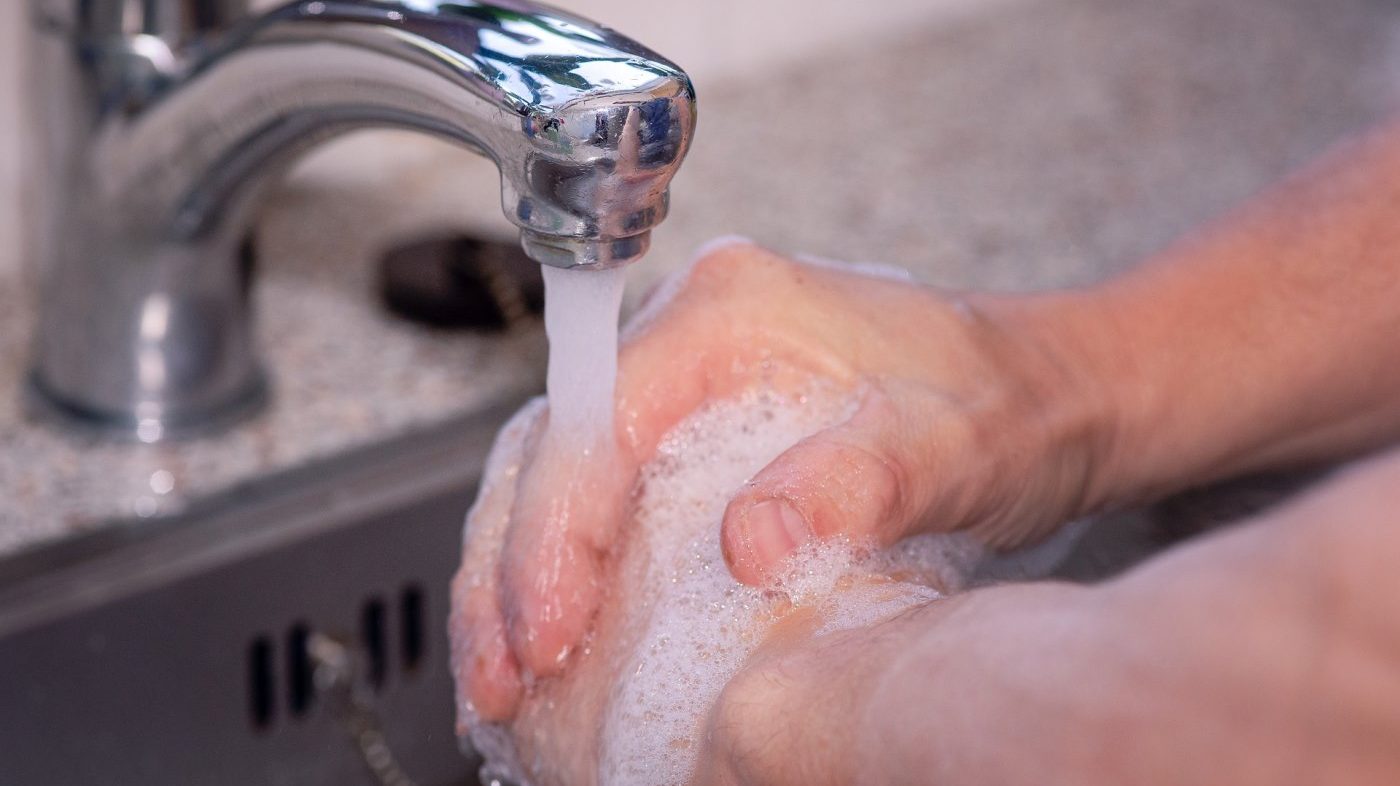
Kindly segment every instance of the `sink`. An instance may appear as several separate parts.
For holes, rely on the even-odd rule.
[[[354,411],[363,390],[322,391],[318,401],[295,402],[315,373],[292,379],[272,411],[225,434],[161,445],[113,442],[27,424],[0,441],[41,440],[98,476],[115,469],[114,488],[134,490],[130,508],[87,488],[86,495],[116,512],[62,532],[62,505],[34,523],[31,533],[58,533],[8,550],[0,537],[0,674],[0,753],[4,778],[28,784],[377,784],[364,743],[352,741],[349,725],[368,718],[408,777],[425,786],[475,783],[477,763],[457,747],[445,625],[450,578],[458,563],[463,523],[495,432],[541,386],[538,266],[509,244],[449,232],[409,239],[383,249],[376,296],[360,298],[389,308],[357,328],[372,339],[374,320],[403,333],[420,352],[468,351],[432,365],[411,351],[405,358],[425,363],[418,381],[438,379],[438,394],[379,402],[413,417],[367,439],[364,424],[309,445],[298,441]],[[345,686],[322,684],[315,665],[327,642],[351,658]],[[219,488],[219,473],[174,495],[176,481],[204,460],[247,475]],[[259,441],[272,448],[262,471],[247,471]],[[380,357],[381,371],[396,364]]]
[[[522,401],[518,400],[308,466],[250,482],[200,501],[179,515],[120,523],[0,562],[0,679],[0,757],[7,782],[30,784],[375,784],[330,701],[311,684],[306,634],[320,631],[346,643],[363,665],[355,678],[406,773],[423,786],[475,783],[476,763],[461,755],[456,742],[445,624],[449,579],[457,565],[464,512],[472,500],[488,447],[497,428]]]

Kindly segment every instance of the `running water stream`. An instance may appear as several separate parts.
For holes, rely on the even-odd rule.
[[[625,267],[599,270],[557,268],[546,265],[542,267],[545,286],[545,323],[549,344],[547,391],[549,407],[549,437],[557,446],[586,455],[612,446],[619,315],[625,284]]]

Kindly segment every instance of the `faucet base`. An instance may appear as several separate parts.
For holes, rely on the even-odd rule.
[[[264,410],[270,401],[270,386],[266,374],[259,370],[241,390],[218,405],[204,409],[173,413],[136,414],[103,410],[67,399],[47,386],[37,374],[31,372],[24,387],[24,408],[27,416],[37,422],[54,424],[71,433],[150,444],[165,441],[201,438],[226,430],[255,416]]]

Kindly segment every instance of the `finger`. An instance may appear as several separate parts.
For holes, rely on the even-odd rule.
[[[459,733],[474,711],[485,720],[505,720],[513,715],[522,691],[519,667],[508,645],[502,614],[497,601],[499,564],[524,452],[542,417],[543,401],[537,398],[521,409],[500,431],[486,462],[480,495],[467,516],[462,563],[452,582],[452,611],[449,617],[452,663],[459,709]]]
[[[727,562],[738,581],[755,585],[765,582],[790,554],[808,541],[840,535],[882,544],[892,543],[931,522],[927,514],[939,493],[951,490],[933,463],[937,455],[961,456],[965,452],[955,447],[956,423],[951,415],[941,419],[914,400],[898,400],[885,389],[870,389],[851,418],[802,440],[765,467],[740,491],[727,507],[722,525],[721,542]],[[942,450],[929,448],[942,442]]]
[[[470,586],[454,581],[452,660],[457,689],[458,713],[458,734],[467,733],[465,725],[472,716],[472,709],[481,721],[498,722],[509,720],[514,715],[523,691],[520,671],[507,641],[506,630],[497,602],[495,586],[485,584]]]
[[[508,639],[523,669],[531,676],[544,677],[559,673],[590,627],[602,591],[604,559],[622,519],[624,488],[619,485],[616,459],[603,452],[582,453],[552,446],[547,437],[522,482],[502,563],[500,600],[505,613]]]

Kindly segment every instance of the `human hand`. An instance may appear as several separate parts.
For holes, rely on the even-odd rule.
[[[1092,704],[1097,694],[1092,684],[1063,684],[1043,662],[1049,652],[1072,657],[1086,652],[1084,631],[1096,624],[1082,589],[1066,585],[1032,584],[980,590],[935,601],[872,626],[814,637],[801,627],[776,628],[723,691],[706,722],[705,742],[691,786],[818,786],[857,783],[963,783],[1092,782],[1054,780],[1045,750],[1075,736],[1066,714]],[[1072,666],[1093,667],[1092,656]]]
[[[623,338],[617,393],[617,454],[608,461],[533,448],[488,472],[472,528],[483,510],[511,511],[493,580],[460,587],[471,667],[470,700],[487,720],[510,717],[527,677],[557,675],[588,629],[606,584],[608,561],[636,473],[671,426],[701,406],[755,384],[796,387],[815,375],[857,392],[860,403],[849,419],[794,446],[757,475],[730,504],[723,522],[724,553],[737,579],[756,585],[802,541],[839,534],[886,544],[920,531],[973,528],[994,545],[1011,545],[1035,538],[1088,504],[1094,455],[1109,408],[1098,386],[1080,376],[1069,335],[1015,298],[955,297],[924,287],[838,268],[798,263],[751,245],[731,243],[708,254],[651,298]]]
[[[1400,751],[1393,742],[1400,723],[1400,682],[1395,673],[1400,576],[1392,567],[1400,541],[1391,512],[1400,497],[1400,452],[1393,451],[1345,471],[1256,519],[1170,550],[1114,580],[1090,587],[1042,582],[982,588],[932,602],[872,627],[823,636],[771,636],[728,684],[711,711],[694,786],[769,786],[858,783],[1019,784],[1161,784],[1394,783],[1400,774]]]

